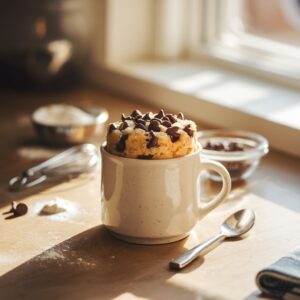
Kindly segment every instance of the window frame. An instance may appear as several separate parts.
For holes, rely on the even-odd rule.
[[[207,62],[207,61],[251,75],[255,75],[262,79],[298,89],[300,90],[299,79],[300,81],[300,67],[296,68],[291,60],[278,55],[279,51],[271,51],[271,49],[281,49],[281,52],[288,51],[294,54],[294,59],[300,59],[300,52],[295,51],[296,46],[287,45],[248,33],[226,32],[229,26],[227,21],[229,4],[233,1],[238,4],[239,0],[191,0],[190,5],[190,15],[188,27],[191,31],[190,36],[189,53],[191,57]],[[230,47],[226,40],[236,44]]]
[[[215,40],[220,33],[217,26],[211,26],[203,27],[200,16],[204,13],[209,23],[217,19],[220,25],[225,21],[220,15],[212,18],[216,11],[216,4],[226,5],[227,0],[207,0],[208,9],[203,8],[203,0],[162,0],[158,1],[146,0],[105,0],[104,13],[105,17],[103,27],[95,22],[95,31],[98,37],[93,44],[93,52],[87,72],[87,78],[93,84],[130,96],[138,102],[173,110],[183,111],[192,118],[202,124],[213,126],[253,131],[260,133],[268,139],[272,148],[295,156],[300,157],[300,128],[298,123],[299,99],[299,79],[295,82],[289,77],[285,78],[281,75],[275,75],[256,68],[250,63],[241,64],[229,59],[218,56],[209,49],[199,46],[205,43],[213,44],[216,52],[216,45]],[[261,87],[267,94],[272,94],[272,98],[260,99],[264,107],[260,105],[244,109],[238,105],[228,105],[227,101],[236,98],[227,90],[228,85],[219,85],[220,90],[212,88],[213,93],[217,90],[220,96],[204,94],[195,94],[191,91],[184,91],[177,88],[169,80],[195,74],[201,75],[204,67],[219,74],[226,72],[226,82],[236,90],[240,90],[245,96]],[[163,26],[165,35],[177,44],[175,53],[173,43],[164,43],[163,51],[155,51],[150,45],[161,46],[153,30],[159,28],[160,21],[168,19],[177,22],[170,5],[177,5],[183,8],[174,10],[183,14],[180,26],[175,26],[176,30],[169,31],[169,23]],[[291,115],[283,109],[283,117],[296,122],[292,123],[279,118],[270,118],[268,114],[274,107],[275,102],[275,109],[279,105],[284,108],[288,105],[292,110]],[[182,32],[181,39],[172,40],[174,33]],[[203,80],[198,78],[199,90],[202,91]],[[135,30],[137,23],[141,25],[137,35]],[[126,36],[126,44],[120,38]],[[161,17],[157,21],[157,10]],[[164,13],[168,14],[169,18],[164,18]],[[131,45],[140,44],[138,48]],[[182,68],[177,68],[182,62]],[[138,13],[139,19],[135,18]]]

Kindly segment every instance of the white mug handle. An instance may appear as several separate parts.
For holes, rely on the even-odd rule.
[[[200,163],[200,170],[207,169],[208,169],[212,170],[216,172],[221,176],[222,180],[222,188],[220,192],[211,200],[207,203],[203,205],[201,205],[200,209],[200,213],[201,215],[206,214],[205,215],[218,206],[224,201],[229,194],[231,190],[231,179],[229,174],[226,168],[221,164],[217,162],[209,160],[201,160]]]

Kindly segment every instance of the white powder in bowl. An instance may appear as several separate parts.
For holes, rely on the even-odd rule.
[[[40,124],[54,126],[70,126],[87,125],[95,123],[95,117],[77,107],[71,105],[63,104],[54,104],[47,106],[41,107],[34,112],[33,117],[34,121]]]

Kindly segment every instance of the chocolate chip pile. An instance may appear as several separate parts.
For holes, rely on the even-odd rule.
[[[232,152],[239,151],[243,151],[245,150],[244,145],[234,142],[225,143],[221,142],[211,142],[209,141],[204,145],[203,149],[210,150],[219,151]]]
[[[216,151],[231,152],[244,151],[242,152],[252,148],[248,145],[235,142],[230,142],[225,140],[223,141],[215,141],[211,140],[204,144],[203,149]],[[251,164],[246,160],[238,161],[221,161],[223,160],[219,161],[224,165],[230,174],[232,180],[235,180],[242,179],[245,173],[251,168]],[[213,178],[219,178],[216,180],[219,180],[220,176],[215,172],[213,171],[209,171],[209,172]]]
[[[195,131],[197,130],[194,122],[185,119],[183,113],[178,113],[177,115],[167,114],[161,109],[158,113],[154,114],[150,111],[143,115],[139,110],[135,110],[128,116],[122,113],[121,121],[110,124],[108,128],[107,143],[107,148],[109,152],[119,155],[134,158],[150,159],[169,158],[183,156],[193,152],[196,145]],[[152,148],[161,148],[156,151]]]

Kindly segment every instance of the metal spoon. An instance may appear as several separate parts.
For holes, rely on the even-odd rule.
[[[204,255],[212,250],[217,246],[223,241],[228,238],[233,238],[238,237],[244,234],[250,230],[254,224],[255,218],[254,212],[250,209],[243,209],[236,212],[230,216],[225,220],[221,226],[219,234],[212,238],[196,246],[178,258],[170,262],[169,265],[171,269],[179,270],[185,267],[193,261],[200,255]]]

